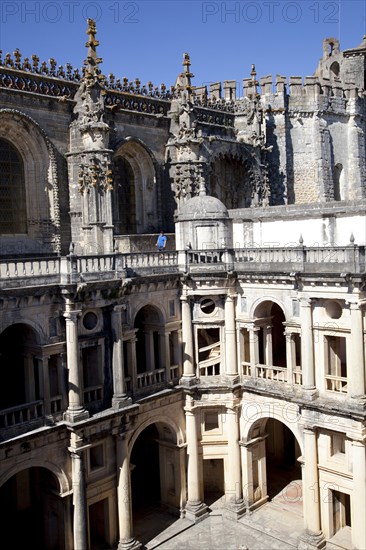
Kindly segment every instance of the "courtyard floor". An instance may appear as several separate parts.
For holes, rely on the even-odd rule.
[[[303,532],[301,480],[295,480],[288,485],[268,502],[256,510],[244,515],[238,522],[226,518],[224,513],[223,500],[219,498],[210,505],[210,515],[199,523],[194,524],[187,519],[178,519],[171,514],[155,507],[148,507],[135,517],[134,534],[144,549],[149,550],[157,549],[164,550],[292,550],[298,547],[299,537]],[[337,550],[351,548],[349,532],[343,531],[327,543],[326,550]]]

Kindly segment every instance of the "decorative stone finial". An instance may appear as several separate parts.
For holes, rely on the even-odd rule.
[[[177,90],[187,90],[189,95],[193,89],[191,84],[191,80],[194,75],[190,71],[191,62],[190,61],[190,57],[188,53],[184,53],[183,58],[183,64],[184,70],[178,77],[175,86]]]
[[[96,47],[99,46],[99,41],[95,38],[96,32],[96,24],[94,20],[88,18],[88,28],[86,32],[90,38],[86,43],[86,47],[88,48],[88,52],[87,57],[84,63],[86,69],[85,72],[85,77],[87,85],[90,86],[97,80],[100,72],[98,69],[99,64],[102,62],[102,58],[97,57]]]

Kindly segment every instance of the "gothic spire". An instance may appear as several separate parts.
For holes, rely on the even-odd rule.
[[[91,86],[92,85],[99,80],[98,75],[101,73],[98,67],[102,60],[102,59],[98,57],[96,49],[100,42],[95,38],[96,32],[96,24],[94,20],[88,18],[88,28],[86,32],[90,39],[86,43],[86,47],[88,48],[88,52],[87,57],[84,62],[85,70],[85,78],[87,86]]]
[[[190,71],[190,58],[188,53],[184,53],[183,60],[182,64],[184,68],[183,72],[180,73],[176,81],[175,87],[178,92],[180,92],[184,90],[188,93],[188,97],[192,94],[193,88],[191,84],[191,80],[194,75]]]

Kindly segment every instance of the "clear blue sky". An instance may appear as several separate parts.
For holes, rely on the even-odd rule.
[[[12,52],[18,47],[25,57],[36,53],[42,61],[54,57],[60,65],[69,62],[75,67],[81,67],[86,53],[86,18],[90,17],[97,20],[97,37],[100,42],[99,54],[103,59],[102,70],[105,75],[112,71],[117,78],[128,77],[131,81],[137,77],[144,83],[151,80],[156,86],[164,82],[167,86],[174,84],[176,76],[182,69],[183,52],[190,53],[195,85],[223,80],[236,80],[241,84],[243,78],[250,76],[251,64],[255,63],[258,77],[279,74],[286,76],[307,76],[313,73],[322,54],[322,39],[333,36],[340,39],[342,50],[359,45],[366,31],[366,0],[299,0],[187,1],[133,0],[44,0],[24,1],[2,0],[0,5],[1,21],[0,46],[4,53]]]

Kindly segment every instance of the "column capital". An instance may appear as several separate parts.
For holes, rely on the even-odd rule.
[[[345,303],[350,306],[349,307],[351,311],[361,311],[361,308],[363,304],[358,302],[350,301],[346,300]]]
[[[316,435],[317,431],[317,427],[315,426],[310,425],[306,424],[307,425],[303,425],[303,432],[308,434],[312,434]]]
[[[247,329],[252,332],[257,332],[262,328],[259,326],[254,324],[254,323],[247,325]]]
[[[188,295],[187,291],[184,291],[183,289],[182,295],[181,293],[180,300],[183,302],[189,302],[191,301],[191,297],[192,296]]]
[[[127,308],[127,304],[123,303],[125,304],[117,304],[113,306],[112,313],[119,313],[126,310]]]
[[[351,439],[351,442],[352,446],[360,447],[364,448],[366,443],[366,435],[362,435],[358,437],[360,438],[355,439]]]
[[[82,310],[68,310],[63,313],[63,315],[66,320],[72,321],[72,322],[76,323],[78,319],[81,315],[82,314]]]
[[[233,415],[237,415],[238,409],[240,405],[239,401],[238,403],[234,403],[226,404],[226,413]]]
[[[316,299],[305,296],[298,298],[300,305],[300,307],[306,308],[307,307],[311,308]]]

